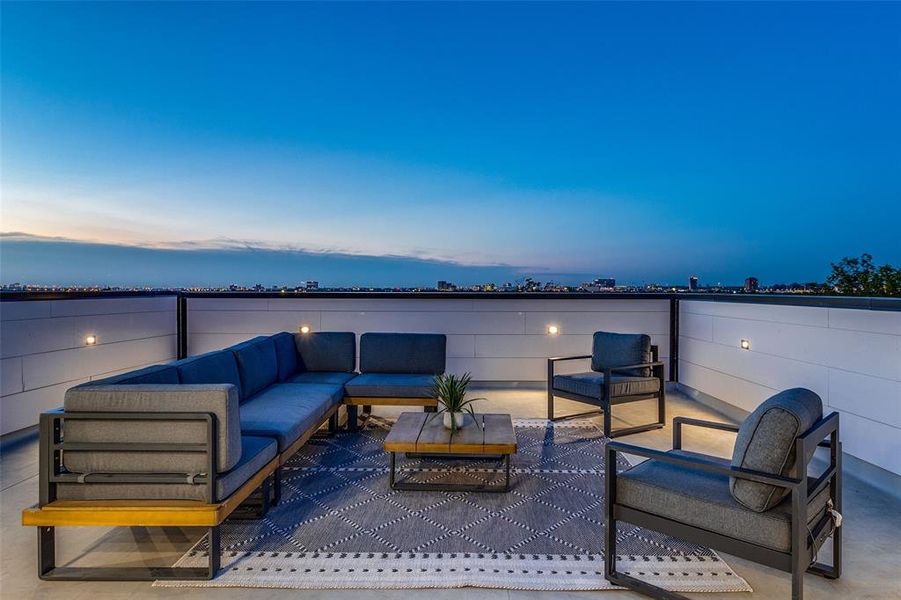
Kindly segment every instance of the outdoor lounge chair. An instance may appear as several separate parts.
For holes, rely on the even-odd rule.
[[[664,427],[665,417],[665,399],[663,363],[658,361],[658,347],[650,344],[650,336],[642,334],[623,334],[603,332],[596,332],[593,337],[592,355],[548,358],[547,401],[547,414],[550,421],[593,414],[596,410],[557,418],[554,413],[554,400],[556,396],[597,406],[604,412],[604,435],[611,438]],[[652,423],[612,431],[611,410],[612,405],[639,401],[648,399],[657,399],[658,419]],[[591,371],[565,375],[556,375],[555,368],[556,362],[591,358]]]
[[[655,598],[669,599],[682,597],[615,570],[617,522],[623,521],[726,552],[764,565],[792,573],[792,600],[802,600],[805,571],[834,580],[841,574],[841,450],[838,412],[823,418],[821,399],[809,389],[793,388],[775,395],[758,407],[740,426],[679,417],[674,419],[673,450],[666,452],[610,441],[606,447],[606,499],[605,575],[609,581]],[[682,425],[690,425],[738,433],[731,461],[682,450]],[[816,448],[828,448],[829,464],[819,476],[808,476],[808,466]],[[650,459],[617,475],[615,466],[617,451]],[[828,537],[833,537],[832,566],[817,562],[817,554]]]

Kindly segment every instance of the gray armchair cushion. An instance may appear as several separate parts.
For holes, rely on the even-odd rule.
[[[355,373],[341,372],[304,372],[296,374],[289,379],[289,382],[294,383],[331,384],[341,386],[355,377]]]
[[[595,371],[602,372],[605,368],[647,363],[651,362],[651,343],[650,336],[643,334],[626,334],[603,332],[595,332],[593,338],[591,369]],[[647,368],[618,373],[622,375],[629,375],[641,377],[647,377],[651,375],[651,370]]]
[[[822,418],[822,402],[819,396],[810,390],[802,388],[792,388],[776,394],[763,403],[744,421],[739,430],[733,452],[731,465],[776,475],[799,477],[799,468],[806,468],[806,464],[795,466],[795,441]],[[788,489],[761,483],[734,479],[730,480],[730,490],[735,500],[751,510],[762,512],[774,507],[789,493]]]
[[[306,432],[319,426],[330,409],[340,403],[343,398],[343,391],[339,385],[328,385],[283,383],[271,386],[256,396],[244,402],[240,408],[240,416],[241,430],[244,435],[252,435],[270,437],[277,439],[279,452],[285,451]]]
[[[171,364],[165,364],[163,365],[154,365],[140,369],[119,374],[102,379],[85,383],[80,386],[113,385],[167,384],[178,384],[179,381],[177,369]]]
[[[356,356],[356,341],[354,332],[312,332],[304,334],[300,333],[294,334],[295,343],[298,354],[298,371],[353,372],[355,368]]]
[[[655,460],[648,460],[617,476],[616,502],[635,509],[779,551],[786,552],[791,550],[791,502],[789,498],[765,513],[755,512],[736,502],[729,492],[729,477],[691,469]],[[828,487],[809,502],[808,523],[812,526],[823,513],[829,496]],[[670,451],[675,454],[692,455],[688,452]],[[728,460],[720,459],[722,466],[728,466]]]
[[[602,400],[604,399],[604,374],[591,371],[587,372],[564,375],[556,375],[553,380],[553,388],[559,390]],[[650,394],[654,394],[660,391],[660,380],[655,377],[640,377],[611,375],[611,395],[615,397]]]
[[[298,363],[297,350],[294,338],[294,334],[287,332],[282,332],[271,336],[276,349],[276,355],[278,366],[278,380],[281,382],[286,382],[295,374],[298,368]]]
[[[242,398],[248,398],[264,389],[278,380],[278,366],[275,343],[270,337],[261,336],[227,348],[234,354],[242,386]]]
[[[388,397],[411,398],[433,398],[434,375],[421,374],[365,373],[364,373],[355,377],[344,385],[345,393],[351,397]]]
[[[366,333],[361,336],[360,345],[360,372],[365,373],[402,373],[434,375],[444,373],[446,360],[446,336],[442,334],[388,333]]]
[[[184,359],[172,364],[178,369],[180,384],[233,384],[237,389],[241,400],[241,382],[234,354],[227,350],[220,350]]]
[[[62,483],[57,486],[58,498],[69,500],[113,500],[117,499],[176,500],[207,500],[207,486],[203,484],[165,484],[75,483]],[[243,450],[239,461],[230,471],[220,474],[217,478],[214,502],[222,501],[228,498],[275,457],[277,445],[274,439],[264,437],[242,436],[241,443]]]
[[[201,385],[127,385],[75,387],[66,392],[64,403],[65,412],[126,412],[130,413],[191,412],[215,414],[217,424],[217,460],[220,473],[232,469],[242,455],[237,387],[226,384]],[[69,442],[152,443],[205,443],[207,439],[206,423],[198,421],[142,420],[124,421],[69,420],[64,423],[65,440]],[[163,472],[198,473],[207,471],[207,459],[204,453],[66,451],[64,455],[64,466],[73,472]]]

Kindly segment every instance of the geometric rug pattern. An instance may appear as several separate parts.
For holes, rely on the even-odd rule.
[[[393,491],[388,485],[388,457],[382,446],[392,421],[371,417],[361,431],[311,439],[285,466],[281,503],[261,519],[227,521],[222,528],[222,572],[213,581],[157,582],[157,586],[293,588],[298,589],[454,588],[466,586],[524,590],[592,590],[615,589],[603,576],[604,443],[602,431],[588,420],[554,423],[537,419],[514,420],[519,452],[512,457],[511,488],[508,493]],[[713,550],[651,531],[621,523],[618,532],[619,570],[675,592],[751,591],[750,587]],[[418,481],[470,483],[502,479],[503,463],[492,460],[407,459],[398,454],[398,478]],[[202,541],[178,561],[177,566],[203,566],[206,550]]]

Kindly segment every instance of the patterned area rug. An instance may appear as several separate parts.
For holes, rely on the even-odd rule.
[[[228,521],[222,527],[222,573],[212,581],[154,583],[159,586],[288,588],[299,589],[449,588],[470,586],[523,590],[591,590],[616,589],[603,577],[603,448],[606,440],[599,428],[585,420],[551,424],[543,420],[515,420],[519,451],[513,458],[511,489],[507,494],[391,491],[388,484],[388,458],[381,445],[392,423],[372,417],[363,430],[310,441],[286,466],[282,502],[260,521]],[[690,592],[752,591],[749,585],[710,549],[620,523],[618,570],[673,591]],[[434,482],[460,482],[504,476],[500,461],[409,460],[398,457],[399,476]],[[178,561],[177,566],[203,566],[206,549],[202,542]]]

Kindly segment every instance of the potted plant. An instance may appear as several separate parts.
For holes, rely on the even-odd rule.
[[[475,414],[472,407],[472,403],[478,400],[484,400],[484,398],[466,398],[466,390],[471,380],[471,374],[467,372],[460,377],[454,374],[442,374],[435,377],[432,389],[432,395],[437,399],[439,409],[433,416],[440,414],[443,415],[443,425],[453,432],[464,426],[464,414],[469,413],[475,420]]]

